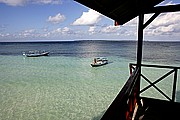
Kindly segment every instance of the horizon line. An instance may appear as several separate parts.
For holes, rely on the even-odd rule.
[[[20,41],[22,40],[15,41],[0,41],[0,43],[6,43],[4,42],[8,43],[9,42],[9,43],[18,42],[26,43],[27,42],[71,42],[75,41],[73,42],[78,41],[131,41],[135,42],[138,40],[132,39],[125,39],[127,40],[119,39],[75,39],[71,40],[30,40],[24,41],[26,40]],[[142,40],[145,42],[180,42],[180,40]]]

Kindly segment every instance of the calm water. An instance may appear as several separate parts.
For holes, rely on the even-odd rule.
[[[128,41],[73,41],[71,42],[61,42],[17,43],[0,43],[0,116],[1,120],[77,120],[99,120],[118,93],[128,78],[129,74],[129,70],[128,66],[130,62],[136,63],[136,42]],[[143,63],[180,66],[180,42],[145,42],[144,46]],[[22,52],[30,50],[45,50],[50,51],[50,55],[46,57],[26,58],[22,56]],[[108,57],[110,64],[101,67],[93,68],[90,65],[94,56],[102,56]],[[171,88],[173,74],[156,85],[171,97]],[[147,70],[143,69],[143,73],[151,79],[157,79],[160,75],[169,71],[170,70],[149,69]],[[145,96],[158,97],[163,99],[165,98],[156,91],[157,90],[151,89],[144,94]],[[176,100],[180,102],[180,87],[178,87]],[[146,86],[147,82],[141,82],[142,86]]]

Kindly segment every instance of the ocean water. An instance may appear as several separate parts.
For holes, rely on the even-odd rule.
[[[129,63],[135,63],[136,59],[136,41],[69,41],[67,42],[41,42],[19,43],[0,43],[0,119],[3,120],[99,120],[108,107],[119,92],[129,77]],[[170,65],[175,66],[180,66],[180,42],[145,42],[144,44],[143,63],[150,64]],[[143,68],[143,73],[153,81],[169,71],[168,69],[149,69]],[[171,96],[173,74],[171,75],[164,80],[158,83],[157,86],[164,91],[167,95]],[[30,58],[22,56],[22,52],[31,50],[46,50],[50,52],[49,56]],[[96,68],[89,66],[95,56],[107,57],[109,60],[109,64]],[[143,96],[158,97],[163,99],[165,98],[152,88],[150,90],[142,94]],[[178,82],[177,88],[176,101],[180,102],[180,87]],[[147,82],[141,82],[142,86],[146,86]],[[177,79],[180,79],[179,75]]]

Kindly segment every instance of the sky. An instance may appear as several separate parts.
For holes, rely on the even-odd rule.
[[[58,41],[81,40],[137,40],[137,17],[121,26],[114,26],[114,20],[111,19],[99,13],[72,0],[0,0],[0,42],[29,41]],[[175,12],[173,13],[164,13],[159,15],[144,31],[144,39],[150,41],[150,40],[167,41],[171,40],[180,41],[180,12]],[[165,5],[180,4],[180,0],[166,0],[163,2],[159,5]],[[145,16],[145,21],[153,15],[149,14]]]

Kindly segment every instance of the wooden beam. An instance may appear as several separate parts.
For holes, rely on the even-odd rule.
[[[143,25],[143,29],[145,29],[157,16],[161,13],[156,13]]]
[[[161,6],[150,8],[152,9],[144,10],[143,13],[145,14],[158,13],[172,12],[176,12],[180,11],[180,4],[178,4],[174,5],[162,6]]]
[[[138,38],[137,53],[137,67],[140,67],[141,66],[142,58],[142,53],[143,39],[143,28],[144,18],[144,14],[140,14],[139,17],[138,32]]]

